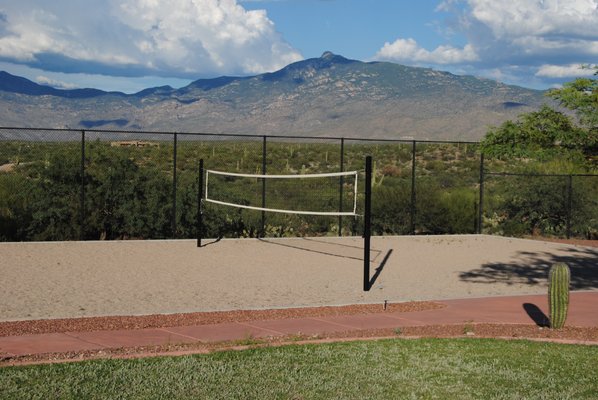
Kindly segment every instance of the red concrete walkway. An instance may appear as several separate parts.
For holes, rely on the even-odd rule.
[[[199,342],[205,343],[252,338],[275,337],[296,334],[310,335],[359,330],[445,324],[486,323],[534,324],[534,315],[547,314],[547,297],[543,295],[527,296],[502,297],[439,301],[447,306],[445,308],[418,312],[383,312],[375,314],[253,321],[249,322],[147,329],[86,332],[74,332],[0,337],[0,356],[9,357],[48,353],[59,353],[116,348]],[[574,292],[571,296],[567,326],[598,327],[598,292]]]

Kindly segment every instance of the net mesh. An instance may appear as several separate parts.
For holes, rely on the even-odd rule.
[[[275,175],[241,174],[206,170],[206,201],[214,203],[250,209],[292,214],[335,215],[356,215],[356,200],[357,172],[292,175]]]

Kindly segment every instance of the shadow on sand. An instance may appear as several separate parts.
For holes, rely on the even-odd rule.
[[[371,289],[381,273],[385,266],[393,251],[392,249],[389,249],[386,254],[382,261],[378,264],[378,266],[375,271],[374,275],[370,278],[370,280],[368,284],[368,289]]]
[[[261,238],[260,241],[264,243],[296,249],[307,252],[348,259],[363,261],[363,255],[355,256],[347,254],[348,249],[352,249],[364,251],[362,247],[307,238],[302,238],[302,242],[298,244],[295,241],[294,243],[275,241]],[[376,250],[372,249],[370,253],[374,256],[370,258],[371,266],[376,268],[374,274],[370,279],[368,284],[368,288],[372,287],[381,274],[393,251],[392,248],[388,250],[383,258],[379,263],[376,261],[383,252],[382,250]],[[317,243],[319,248],[312,248]]]
[[[363,260],[363,255],[358,253],[360,255],[348,255],[347,247],[348,248],[359,250],[363,253],[363,247],[346,245],[346,244],[315,240],[308,238],[303,238],[299,241],[293,241],[293,244],[288,242],[276,241],[262,238],[258,238],[259,241],[265,243],[284,247],[296,249],[308,252],[320,254],[328,256],[350,259],[357,260]],[[371,253],[375,255],[372,261],[376,259],[382,252],[381,250],[372,250]]]
[[[571,290],[585,290],[598,289],[598,249],[583,247],[569,247],[566,255],[556,255],[546,252],[528,252],[522,251],[518,253],[519,262],[507,263],[488,263],[481,266],[481,268],[460,273],[459,278],[465,282],[494,284],[499,283],[507,285],[521,284],[533,286],[540,285],[547,285],[549,268],[555,263],[563,262],[570,266],[571,274]]]

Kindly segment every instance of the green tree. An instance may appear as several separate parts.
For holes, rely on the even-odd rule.
[[[0,241],[18,241],[27,239],[26,230],[31,221],[31,217],[28,207],[30,199],[28,195],[32,190],[36,182],[24,178],[22,174],[17,172],[10,172],[8,173],[0,173]]]
[[[537,111],[521,115],[517,121],[507,121],[499,127],[491,129],[481,143],[482,150],[487,156],[507,159],[512,172],[513,160],[522,159],[520,164],[525,171],[537,174],[555,173],[562,174],[577,172],[593,172],[598,164],[598,80],[589,78],[578,78],[559,89],[550,90],[547,95],[559,101],[563,106],[577,113],[576,120],[561,112],[546,106]],[[570,222],[573,230],[590,237],[595,230],[596,205],[586,194],[591,192],[594,177],[589,177],[582,187],[572,186],[571,211],[567,202],[569,189],[563,177],[539,176],[535,178],[528,177],[493,185],[489,182],[487,186],[489,190],[500,189],[489,202],[500,206],[494,210],[487,210],[494,215],[494,228],[503,233],[517,235],[527,234],[562,235]],[[543,161],[535,164],[529,160]],[[568,212],[573,213],[569,221]]]
[[[506,177],[501,179],[500,190],[501,194],[498,198],[503,200],[489,211],[498,216],[496,225],[491,228],[491,232],[496,232],[502,234],[518,236],[524,235],[561,236],[565,234],[567,215],[567,194],[566,179],[562,177],[549,177],[539,176],[537,177]],[[574,207],[578,204],[574,198]]]
[[[481,143],[482,150],[486,155],[502,158],[522,157],[543,158],[559,153],[561,155],[584,151],[588,145],[588,131],[576,126],[570,117],[545,105],[540,110],[521,115],[518,121],[507,121],[500,126],[489,131]]]
[[[581,122],[586,128],[595,133],[598,129],[598,79],[586,78],[578,78],[573,81],[564,84],[562,88],[549,91],[548,95],[557,100],[565,107],[576,112]],[[596,71],[594,75],[598,75],[598,66],[593,66]]]
[[[80,210],[80,187],[81,181],[80,168],[76,149],[66,148],[61,152],[56,152],[48,154],[43,162],[35,163],[26,169],[27,177],[32,181],[27,194],[27,212],[30,216],[30,220],[27,225],[27,238],[35,240],[73,240],[78,238],[80,226],[79,220]]]
[[[517,122],[509,121],[496,128],[491,128],[482,142],[482,149],[486,155],[501,157],[524,157],[541,158],[549,154],[569,155],[580,152],[592,167],[596,164],[598,153],[598,79],[586,78],[578,78],[573,81],[564,84],[562,88],[549,91],[547,95],[556,100],[563,106],[575,112],[578,116],[579,126],[568,116],[545,105],[538,111],[521,115]],[[598,67],[594,67],[596,72],[598,76]]]
[[[140,166],[141,162],[131,159],[126,152],[98,146],[87,169],[87,184],[88,216],[86,231],[88,236],[97,239],[137,238],[154,239],[170,237],[172,208],[170,195],[172,178],[157,167],[152,165]]]
[[[587,158],[591,160],[594,164],[598,163],[598,79],[586,78],[578,78],[573,81],[564,84],[563,88],[551,90],[548,95],[557,100],[565,107],[576,112],[578,118],[584,129],[584,139],[583,150]],[[596,71],[594,75],[598,75],[598,66],[594,66]]]

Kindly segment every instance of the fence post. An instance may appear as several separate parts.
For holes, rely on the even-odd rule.
[[[262,145],[262,174],[266,176],[266,169],[267,147],[267,137],[268,136],[264,135]],[[266,208],[266,179],[262,177],[262,208]],[[262,211],[261,216],[261,229],[260,236],[265,238],[265,227],[266,221],[265,211]]]
[[[176,233],[177,225],[176,227],[177,206],[176,202],[177,198],[176,194],[177,188],[177,134],[175,131],[174,135],[173,146],[173,171],[172,204],[172,219],[171,223],[172,233],[172,238],[176,239],[177,234]]]
[[[81,178],[80,197],[80,210],[79,221],[80,225],[79,236],[79,240],[84,240],[85,234],[85,185],[86,181],[85,176],[85,130],[81,130],[81,150],[80,173]]]
[[[571,234],[571,228],[572,206],[572,176],[570,173],[567,178],[567,211],[566,234],[566,238],[570,240]]]
[[[372,157],[367,155],[365,162],[365,198],[364,221],[364,229],[363,233],[364,241],[364,265],[363,288],[364,291],[370,291],[370,251],[371,229],[371,192],[372,170]]]
[[[482,233],[483,225],[483,218],[484,184],[484,154],[480,152],[480,160],[479,183],[479,197],[478,216],[477,233],[480,234]]]
[[[203,158],[199,160],[198,190],[197,216],[197,247],[201,247],[201,241],[203,237],[203,211],[202,206],[203,192],[203,188],[204,162]]]
[[[416,221],[415,223],[416,209],[416,191],[415,187],[416,181],[416,143],[417,143],[414,139],[412,142],[412,163],[411,186],[411,196],[410,219],[410,234],[413,235],[415,234],[415,227]]]
[[[339,185],[339,212],[342,213],[343,211],[343,194],[344,176],[340,176]],[[340,172],[344,172],[344,138],[340,138]],[[342,237],[342,215],[339,215],[338,220],[339,237]]]

